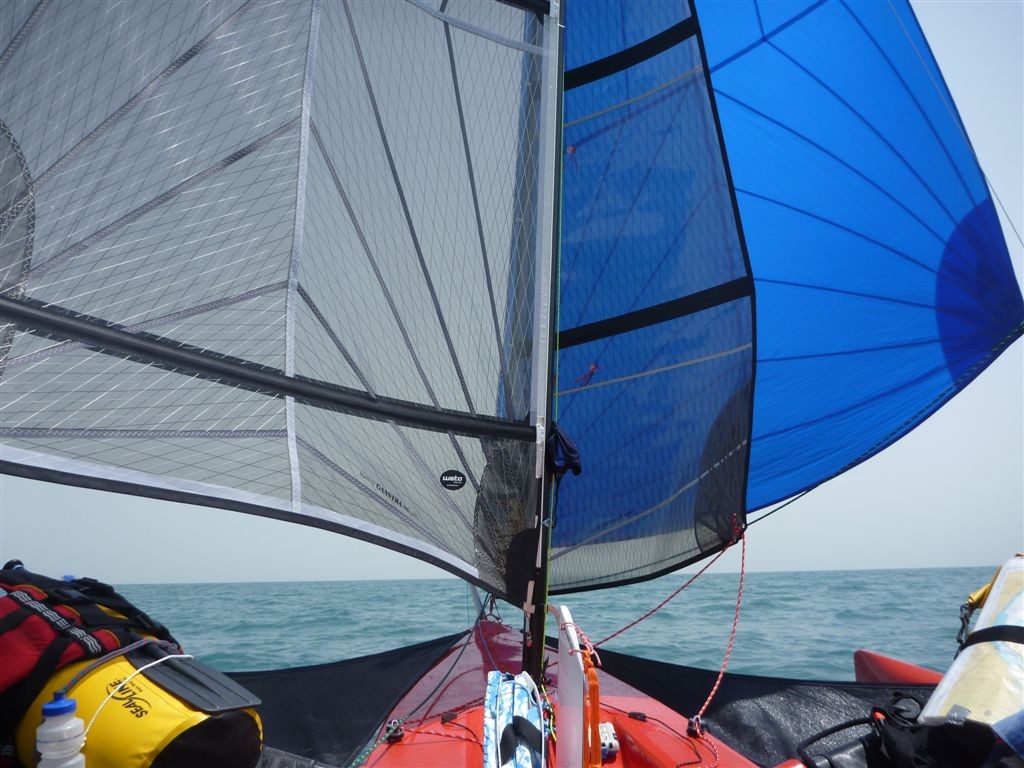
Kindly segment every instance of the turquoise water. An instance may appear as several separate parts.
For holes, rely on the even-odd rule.
[[[223,670],[253,670],[323,663],[403,646],[465,629],[472,623],[475,609],[467,586],[455,579],[436,580],[146,585],[120,586],[127,598],[166,624],[190,653]],[[774,676],[840,680],[853,680],[852,651],[867,648],[943,671],[953,658],[959,607],[967,595],[987,581],[995,568],[764,573],[748,573],[736,642],[729,671]],[[708,573],[649,619],[612,641],[608,647],[635,655],[717,670],[728,640],[736,599],[737,575]],[[649,610],[688,578],[685,572],[634,586],[562,597],[578,623],[595,642]],[[519,627],[521,614],[504,604],[500,613],[507,623]]]

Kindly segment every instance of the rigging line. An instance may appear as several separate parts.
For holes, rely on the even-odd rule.
[[[135,333],[165,324],[187,319],[208,312],[218,310],[225,307],[283,289],[288,286],[286,280],[276,283],[249,290],[240,294],[215,300],[192,308],[181,310],[125,326],[126,331]],[[9,359],[5,364],[6,369],[31,363],[54,355],[86,348],[87,344],[71,341],[64,341],[47,348]]]
[[[874,189],[891,202],[919,225],[923,231],[929,234],[944,248],[950,248],[950,243],[945,239],[896,196],[884,188],[879,182],[875,181],[859,170],[853,165],[811,138],[801,133],[794,128],[772,117],[749,104],[720,90],[716,90],[717,94],[800,140],[821,154],[829,158]],[[967,275],[962,272],[957,272],[944,279],[951,279],[957,276],[967,279]],[[927,269],[942,278],[939,272],[924,265],[919,264]],[[957,249],[950,249],[959,256],[963,258]]]
[[[476,36],[480,37],[503,46],[522,51],[526,53],[540,56],[544,54],[543,48],[496,34],[445,13],[447,1],[443,2],[440,10],[435,10],[420,0],[405,0],[412,6],[426,13],[445,24],[446,28],[450,25]]]
[[[741,562],[738,582],[737,597],[733,621],[726,650],[715,683],[699,711],[691,722],[699,734],[703,730],[701,720],[718,691],[725,674],[734,646],[740,615],[744,588],[747,545],[745,532],[740,529],[739,536],[741,547]]]
[[[9,61],[24,42],[30,35],[38,21],[46,11],[52,0],[40,0],[29,16],[7,46],[0,56],[0,74]]]
[[[597,274],[603,274],[612,255],[617,248],[627,224],[654,169],[655,165],[673,130],[684,100],[680,99],[676,105],[671,118],[663,133],[657,148],[650,159],[648,167],[637,187],[628,211],[624,213],[621,224],[613,242],[609,248]],[[580,310],[573,325],[578,326],[585,315],[596,290],[597,284],[596,281],[591,287],[586,300]]]
[[[694,478],[681,486],[668,497],[645,509],[621,518],[613,523],[604,526],[595,533],[580,541],[551,555],[552,561],[606,536],[611,533],[665,508],[685,493],[691,490],[710,476],[725,462],[738,451],[742,450],[746,445],[748,441],[744,439],[706,469]]]
[[[441,690],[448,678],[456,668],[463,654],[472,642],[473,638],[473,630],[480,621],[482,616],[478,616],[473,628],[469,632],[466,640],[455,657],[451,665],[435,686],[416,706],[411,709],[401,718],[388,723],[386,732],[382,729],[381,735],[376,739],[371,741],[357,757],[347,764],[346,768],[359,768],[375,749],[385,743],[391,734],[397,732],[405,722],[431,700]]]
[[[484,271],[484,276],[494,330],[501,376],[505,392],[511,393],[512,389],[507,362],[505,358],[489,259],[488,255],[479,199],[469,142],[467,128],[456,66],[452,38],[449,25],[446,21],[444,27],[451,74],[451,80],[454,93],[475,219]],[[447,5],[446,1],[440,6],[443,12]]]
[[[911,163],[883,134],[861,111],[857,109],[821,78],[816,75],[794,57],[773,42],[769,42],[768,46],[776,51],[842,105],[889,150],[920,184],[940,209],[944,212],[951,223],[955,226],[959,223],[945,203]]]
[[[417,259],[427,288],[451,359],[470,413],[475,416],[476,412],[462,367],[457,356],[448,326],[443,314],[439,299],[418,237],[394,157],[392,153],[371,81],[363,52],[352,15],[349,0],[344,0],[343,5],[353,41],[355,50],[375,121]]]
[[[946,157],[949,164],[958,178],[972,206],[976,207],[977,203],[960,169],[954,160],[950,151],[945,142],[940,136],[934,123],[929,116],[903,76],[875,37],[854,12],[845,0],[839,0],[840,4],[847,12],[859,27],[881,57],[886,63],[892,73],[900,83],[907,96],[912,102]]]
[[[904,35],[910,44],[933,86],[941,102],[953,120],[976,162],[978,169],[999,205],[1008,223],[1020,244],[1024,246],[1024,241],[998,195],[994,187],[982,168],[978,156],[954,107],[947,99],[917,46],[893,5],[892,0],[887,0],[890,10],[896,18]]]
[[[747,527],[761,521],[802,498],[819,486],[816,485],[805,490],[767,512],[755,518],[748,521]]]
[[[271,142],[293,129],[299,122],[299,117],[295,117],[247,145],[237,150],[131,211],[48,259],[32,267],[29,272],[29,278],[36,278],[51,270],[56,266],[79,255],[94,244],[137,220],[143,216],[177,197],[250,155],[258,152]]]
[[[624,382],[652,376],[674,370],[707,362],[738,353],[751,348],[752,344],[748,343],[737,347],[713,354],[680,362],[654,369],[611,379],[605,380],[558,392],[557,396],[562,396],[612,385]]]
[[[622,627],[606,637],[594,643],[595,647],[600,646],[619,636],[656,613],[692,584],[701,576],[719,559],[728,551],[731,545],[720,550],[714,557],[709,560],[682,585],[672,592],[665,599],[641,616]]]
[[[573,120],[563,123],[563,128],[567,129],[624,108],[648,98],[689,78],[703,70],[702,65],[697,65],[689,70],[645,92],[597,111]]]

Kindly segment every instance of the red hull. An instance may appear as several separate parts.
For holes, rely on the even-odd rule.
[[[404,719],[401,738],[378,746],[365,764],[374,768],[447,768],[483,766],[483,698],[488,670],[519,672],[521,650],[519,632],[491,621],[479,624],[469,645],[454,648],[404,696],[387,719]],[[659,702],[599,670],[601,697],[601,721],[613,723],[621,750],[602,764],[610,768],[673,768],[681,764],[698,768],[752,768],[756,765],[707,734],[699,739],[686,736],[687,720]],[[558,717],[556,656],[547,672],[553,681],[547,690],[554,704],[556,727]],[[558,745],[550,743],[548,764],[554,766],[553,756]]]

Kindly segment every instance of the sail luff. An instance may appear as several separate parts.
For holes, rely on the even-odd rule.
[[[535,475],[539,482],[536,519],[537,545],[535,563],[536,584],[531,580],[527,594],[529,632],[524,634],[524,668],[538,683],[542,682],[548,590],[548,569],[553,498],[553,477],[546,464],[546,438],[555,401],[557,366],[557,356],[558,300],[557,293],[561,195],[563,62],[562,47],[561,0],[552,0],[548,14],[544,20],[544,53],[541,85],[539,191],[537,203],[540,221],[537,230],[534,333],[534,383],[531,409],[537,432]]]
[[[300,267],[305,229],[304,223],[307,194],[306,185],[310,146],[310,112],[319,37],[320,0],[311,0],[305,64],[303,74],[294,219],[291,250],[289,254],[285,311],[285,376],[294,377],[295,370],[296,305],[301,287],[299,281]],[[292,512],[298,514],[302,511],[302,476],[299,456],[295,398],[291,396],[285,396],[285,412],[290,478]]]

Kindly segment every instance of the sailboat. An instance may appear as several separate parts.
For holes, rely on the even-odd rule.
[[[1024,305],[987,183],[910,6],[904,3],[795,2],[565,3],[556,0],[343,2],[78,3],[20,0],[0,6],[0,358],[2,469],[7,474],[267,516],[365,540],[434,564],[523,610],[522,629],[481,618],[469,631],[418,646],[323,667],[236,676],[263,699],[266,766],[485,766],[490,756],[560,765],[749,765],[793,759],[800,744],[883,703],[894,688],[833,685],[817,700],[804,683],[719,676],[601,651],[599,659],[556,595],[644,581],[741,547],[751,519],[873,457],[935,412],[1024,334]],[[557,723],[558,745],[506,714],[513,754],[502,754],[492,693],[518,671],[535,704]],[[659,679],[683,698],[653,698]]]

